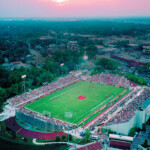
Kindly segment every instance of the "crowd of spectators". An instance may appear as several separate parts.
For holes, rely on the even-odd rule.
[[[90,126],[89,128],[92,129],[96,126],[98,126],[103,125],[101,126],[106,125],[107,125],[108,120],[109,122],[108,118],[109,120],[108,116],[113,114],[118,108],[124,106],[124,105],[129,99],[133,98],[133,96],[139,92],[139,89],[134,89],[136,90],[133,90],[124,97],[119,101],[118,100],[117,104],[112,105],[109,109],[110,110],[106,112],[108,113],[104,113],[104,115],[99,115],[101,116],[97,118],[95,122],[94,120],[93,122]]]
[[[122,109],[113,117],[105,124],[106,126],[120,123],[124,123],[130,120],[135,113],[140,107],[147,99],[149,96],[150,98],[150,89],[144,89],[140,96],[136,96],[132,101],[123,107],[122,105]],[[134,94],[136,94],[135,92]]]
[[[116,74],[110,74],[100,73],[102,74],[97,74],[92,76],[86,79],[88,80],[88,81],[102,84],[111,85],[124,88],[129,88],[131,85],[131,87],[135,87],[136,85],[136,84],[130,81],[122,76],[120,76]]]
[[[104,124],[101,123],[104,122],[108,119],[108,114],[104,114],[103,116],[99,118],[93,123],[92,122],[92,126],[91,124],[89,128],[91,130],[93,130],[95,126],[99,126]]]
[[[29,91],[20,95],[18,95],[8,100],[9,103],[14,106],[19,105],[23,105],[23,104],[31,102],[40,98],[41,97],[43,97],[63,88],[79,80],[78,78],[73,75],[68,75],[68,76],[58,79],[58,80],[51,83],[43,86],[39,88],[33,90],[29,90]]]

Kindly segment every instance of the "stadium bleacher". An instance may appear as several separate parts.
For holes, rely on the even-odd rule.
[[[56,91],[61,88],[65,88],[63,87],[70,85],[68,84],[72,84],[80,79],[78,79],[78,78],[72,75],[67,75],[69,76],[60,79],[49,84],[33,90],[30,90],[30,91],[14,97],[8,100],[9,103],[14,106],[18,105],[30,103],[32,101],[36,100],[41,97],[46,96]]]
[[[81,80],[77,77],[73,75],[68,75],[68,76],[60,78],[58,80],[51,83],[43,86],[41,87],[22,94],[23,95],[16,96],[8,100],[8,102],[12,105],[16,107],[17,105],[18,109],[16,114],[19,120],[20,117],[21,119],[21,120],[26,122],[32,125],[44,130],[45,126],[45,122],[47,122],[47,129],[53,127],[61,131],[69,126],[70,129],[76,128],[76,126],[67,123],[67,124],[63,121],[56,119],[48,117],[44,117],[46,116],[44,114],[40,114],[24,108],[23,106],[24,106],[30,103],[55,92],[72,84]],[[125,88],[129,88],[131,86],[135,87],[137,85],[135,84],[130,82],[130,81],[123,77],[115,74],[108,74],[103,73],[95,75],[94,75],[87,78],[87,81],[92,82],[103,84],[116,86]],[[101,122],[106,120],[107,119],[107,115],[106,115],[102,118],[97,120],[97,121],[95,124],[95,125],[100,123]],[[125,113],[121,114],[120,119],[121,117],[125,118],[129,113],[127,112]],[[132,117],[133,112],[131,113],[130,111],[130,117],[128,117],[128,118]],[[112,122],[111,119],[110,122]],[[34,119],[34,123],[33,121]],[[41,120],[41,124],[40,122]]]
[[[110,140],[110,147],[115,148],[127,150],[130,150],[131,144],[130,142],[121,141],[117,140]]]
[[[75,149],[78,150],[101,150],[103,148],[101,143],[99,142],[95,142],[97,143],[92,144],[79,148]]]
[[[69,85],[74,83],[75,82],[81,80],[77,77],[72,75],[69,75],[63,78],[58,79],[58,80],[53,82],[49,84],[33,90],[30,90],[30,91],[14,97],[8,100],[9,103],[14,106],[18,105],[23,106],[21,105],[26,104],[34,101],[40,98],[48,95],[56,91],[62,89],[60,88],[64,88]],[[135,83],[131,82],[125,78],[114,74],[108,74],[103,73],[95,75],[94,75],[86,79],[89,80],[87,81],[94,82],[109,85],[111,85],[125,88],[129,88],[131,86],[133,87],[138,86]]]
[[[134,87],[138,86],[136,84],[130,81],[122,76],[121,76],[114,74],[110,74],[100,73],[102,74],[97,74],[89,77],[88,79],[87,77],[87,81],[98,83],[102,84],[111,85],[124,88]]]
[[[70,129],[76,128],[76,126],[69,123],[66,124],[64,121],[53,118],[49,117],[51,116],[46,116],[42,114],[37,113],[30,110],[24,108],[20,108],[17,112],[16,110],[16,118],[22,122],[24,122],[43,131],[51,130],[52,131],[63,131],[64,129],[68,129],[68,125]]]
[[[122,123],[126,122],[132,118],[132,117],[139,108],[140,104],[141,106],[143,102],[144,103],[150,95],[150,89],[146,89],[141,93],[140,98],[139,100],[139,97],[135,97],[129,104],[124,107],[113,117],[104,125],[106,126],[114,124]]]

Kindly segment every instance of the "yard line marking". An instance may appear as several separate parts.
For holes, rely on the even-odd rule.
[[[66,91],[62,93],[51,98],[48,100],[52,100],[54,98],[64,94],[65,93],[66,93],[72,90],[73,89],[75,88],[73,88],[71,89]]]
[[[86,113],[85,113],[81,116],[74,120],[74,122],[77,122],[78,119],[79,121],[81,117],[88,113],[87,111]]]
[[[91,111],[92,111],[107,101],[113,97],[112,95],[111,97],[110,97],[103,102],[98,105],[90,110]]]
[[[55,98],[55,97],[59,97],[60,95],[64,95],[63,94],[68,92],[72,90],[73,89],[75,88],[73,88],[71,89],[66,91],[60,94],[53,97],[48,100],[51,100]],[[43,105],[48,103],[47,102],[41,103],[40,104],[32,108],[34,109],[42,105],[43,103]]]

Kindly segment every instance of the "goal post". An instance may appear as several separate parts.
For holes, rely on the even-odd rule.
[[[43,115],[51,117],[51,112],[45,111],[43,111]]]

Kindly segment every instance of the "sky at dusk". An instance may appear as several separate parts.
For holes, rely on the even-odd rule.
[[[0,17],[111,17],[130,16],[150,16],[150,0],[0,0]]]

